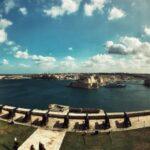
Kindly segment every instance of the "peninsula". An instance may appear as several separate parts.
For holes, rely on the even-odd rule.
[[[142,74],[124,73],[52,73],[54,74],[45,73],[43,74],[1,74],[0,76],[0,80],[18,80],[29,79],[33,79],[52,80],[66,80],[70,81],[70,84],[65,86],[74,88],[78,88],[93,89],[97,89],[100,87],[105,86],[107,87],[112,84],[121,84],[126,82],[127,81],[143,79],[143,85],[147,86],[148,88],[150,85],[150,74]],[[119,85],[118,87],[120,87]],[[124,87],[123,85],[122,87]]]

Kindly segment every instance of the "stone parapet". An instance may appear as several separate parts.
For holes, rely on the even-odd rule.
[[[39,116],[43,116],[44,114],[48,114],[49,117],[58,118],[63,118],[67,115],[68,115],[70,119],[84,119],[86,115],[87,114],[88,114],[89,119],[104,119],[105,114],[103,110],[100,110],[98,114],[98,112],[96,113],[92,113],[93,111],[94,110],[90,111],[90,109],[88,109],[90,113],[84,113],[83,112],[79,113],[78,111],[76,112],[69,112],[69,110],[65,111],[67,110],[60,112],[61,111],[56,112],[58,111],[42,110],[38,109],[34,109],[31,111],[31,109],[23,108],[17,108],[12,106],[4,105],[5,106],[1,105],[0,104],[1,109],[7,111],[15,110],[16,113],[26,114],[26,112],[32,111],[31,112],[31,115]],[[131,117],[146,116],[150,115],[150,110],[144,110],[142,111],[136,111],[130,112],[126,112],[130,118]],[[107,114],[110,119],[121,118],[125,117],[124,116],[124,112],[108,112]]]

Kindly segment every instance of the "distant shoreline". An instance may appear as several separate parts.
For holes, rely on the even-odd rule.
[[[148,79],[150,78],[150,74],[146,73],[42,73],[40,74],[0,74],[0,80],[5,79],[40,79],[38,78],[43,79],[50,79],[59,80],[63,79],[68,80],[75,80],[79,79],[79,76],[83,75],[87,76],[94,75],[100,76],[103,75],[110,76],[108,75],[112,75],[116,76],[114,75],[126,76],[133,77],[137,78]]]

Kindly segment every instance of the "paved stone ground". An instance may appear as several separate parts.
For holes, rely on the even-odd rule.
[[[62,126],[64,119],[53,118],[49,118],[49,120],[47,126],[42,128],[39,127],[24,143],[19,149],[20,150],[28,150],[29,148],[32,144],[34,145],[37,150],[39,142],[42,142],[48,150],[59,150],[60,147],[66,132],[68,131],[75,132],[81,132],[84,130],[79,129],[82,125],[84,121],[83,119],[70,119],[69,122],[69,128],[65,129],[62,128]],[[110,122],[111,128],[106,130],[100,129],[101,132],[116,131],[122,131],[135,129],[147,127],[150,127],[150,114],[149,116],[131,117],[130,118],[132,125],[132,126],[128,128],[124,128],[120,125],[123,121],[123,119],[121,118],[114,119],[110,119]],[[90,129],[86,132],[92,132],[99,129],[96,129],[96,125],[101,125],[104,120],[96,119],[98,120],[90,120]],[[40,122],[41,118],[41,117],[36,116],[32,116],[31,121],[25,124],[26,125],[31,126],[31,122],[33,122],[38,119]],[[20,117],[25,115],[21,115],[17,113],[14,119],[15,120]],[[7,111],[3,111],[1,115],[8,113]],[[15,123],[19,124],[23,124],[25,123],[20,123],[16,121],[15,122]]]
[[[131,127],[127,128],[123,128],[121,125],[122,122],[123,124],[124,119],[120,118],[116,119],[110,119],[111,128],[106,130],[100,129],[101,132],[106,132],[111,130],[112,131],[120,131],[136,129],[140,128],[149,127],[150,127],[150,116],[142,116],[140,117],[132,117],[130,118],[132,125]],[[84,121],[85,120],[79,119],[81,120],[74,119],[70,119],[69,124],[69,128],[65,130],[69,131],[83,131],[79,129],[82,125]],[[51,130],[55,129],[59,129],[64,130],[64,129],[61,128],[62,122],[63,124],[63,119],[49,118],[49,122],[48,123],[47,128]],[[96,125],[100,125],[105,120],[96,119],[98,120],[90,120],[90,127],[89,131],[99,130],[97,128],[96,130]]]
[[[63,140],[66,133],[65,131],[56,131],[46,130],[39,128],[22,144],[18,150],[30,150],[30,146],[33,144],[35,148],[35,150],[38,150],[39,142],[40,142],[44,145],[47,150],[59,150]]]
[[[150,127],[150,114],[149,116],[131,117],[130,118],[132,125],[131,127],[127,128],[123,128],[120,126],[119,128],[119,123],[120,125],[123,121],[123,119],[121,118],[114,119],[110,119],[111,128],[109,130],[114,131],[118,131],[129,130],[141,128],[148,127]],[[63,130],[72,131],[83,131],[79,129],[82,125],[84,121],[83,119],[70,119],[69,122],[69,128],[67,129],[63,129],[62,126],[64,119],[54,118],[49,118],[49,119],[48,123],[46,127],[43,127],[43,129],[56,130],[60,130],[65,131]],[[40,121],[41,119],[41,117],[37,116],[32,116],[31,120],[30,122],[26,123],[22,123],[17,121],[17,117],[18,118],[25,116],[17,113],[14,119],[14,121],[18,124],[22,124],[26,125],[31,126],[31,121],[32,122],[32,123],[37,120]],[[99,130],[97,128],[96,130],[96,125],[101,125],[104,120],[101,119],[93,120],[90,119],[90,127],[89,131]],[[2,112],[1,116],[9,112],[3,111],[3,114]],[[108,130],[103,130],[99,129],[103,132],[108,131]],[[37,126],[35,125],[37,124],[32,124],[34,127],[34,125]]]

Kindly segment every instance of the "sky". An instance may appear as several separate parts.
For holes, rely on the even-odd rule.
[[[150,12],[149,14],[150,6],[150,0],[0,0],[0,73],[54,73],[77,72],[118,72],[141,73],[150,73]]]

